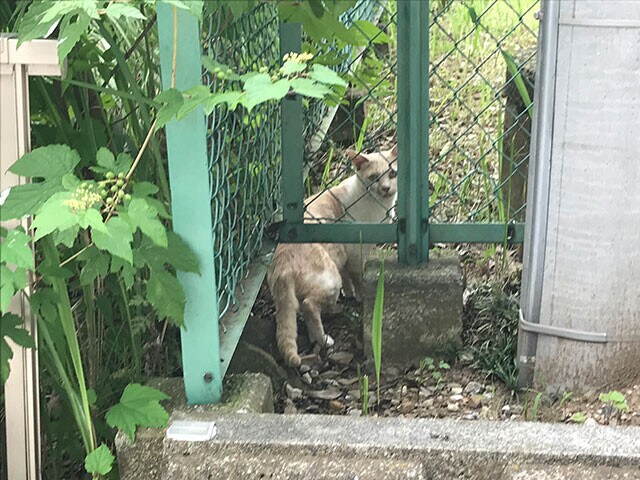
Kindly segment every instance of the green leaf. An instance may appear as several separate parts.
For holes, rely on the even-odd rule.
[[[71,192],[60,192],[51,197],[37,212],[32,227],[35,231],[34,242],[56,230],[65,230],[77,224],[78,216],[72,212],[70,208],[65,202],[72,198]]]
[[[167,248],[165,261],[178,270],[186,272],[196,273],[200,274],[199,260],[189,245],[175,232],[171,231],[167,232],[168,238],[168,248]]]
[[[265,73],[259,73],[252,76],[245,81],[244,87],[247,95],[246,99],[243,103],[250,112],[256,105],[272,100],[280,100],[289,92],[290,86],[290,81],[283,79],[273,83],[269,75]]]
[[[202,15],[204,0],[162,0],[163,2],[177,7],[178,8],[189,11],[193,15],[200,20],[202,19]]]
[[[21,218],[27,215],[33,214],[50,198],[55,194],[64,190],[61,184],[61,178],[47,181],[40,183],[32,183],[11,187],[10,192],[5,201],[0,208],[0,220],[4,221],[12,219]]]
[[[44,16],[52,7],[51,2],[42,1],[31,3],[27,12],[18,24],[18,46],[20,46],[23,42],[39,38],[43,38],[52,32],[54,26],[58,23],[58,19],[43,20]]]
[[[4,385],[10,373],[9,361],[13,358],[13,353],[6,339],[9,338],[16,344],[26,348],[36,348],[33,339],[26,330],[22,329],[23,321],[18,315],[10,313],[4,313],[0,319],[0,330],[3,334],[0,338],[0,379]]]
[[[204,111],[205,115],[209,115],[214,109],[217,105],[225,102],[230,110],[235,110],[237,106],[243,99],[246,95],[245,92],[239,91],[228,91],[226,92],[212,94],[208,97],[204,104]]]
[[[41,177],[45,179],[60,178],[69,173],[73,173],[75,168],[80,163],[80,158],[77,152],[66,145],[49,145],[44,147],[40,147],[26,154],[16,161],[9,169],[12,173],[22,176],[33,178]]]
[[[81,257],[85,263],[80,272],[80,276],[79,280],[81,285],[90,285],[96,278],[105,276],[108,274],[111,256],[100,251],[96,247],[92,247]]]
[[[285,76],[288,76],[305,71],[307,68],[307,64],[293,60],[286,60],[283,64],[280,70],[280,73]]]
[[[165,226],[159,221],[157,210],[148,203],[145,199],[137,198],[133,198],[130,202],[128,206],[127,212],[130,223],[133,228],[138,228],[146,235],[157,245],[166,247],[168,244]]]
[[[203,66],[211,73],[216,74],[220,71],[225,72],[225,80],[232,81],[240,79],[240,76],[235,73],[228,65],[221,63],[211,57],[204,55],[201,59]],[[231,71],[231,73],[227,72]]]
[[[372,348],[377,385],[379,386],[380,382],[382,343],[382,330],[384,303],[384,291],[385,265],[384,261],[380,261],[380,268],[373,311],[371,338],[372,344]]]
[[[131,245],[133,232],[131,227],[124,219],[117,217],[113,217],[106,223],[107,233],[97,230],[93,231],[92,236],[93,242],[99,249],[107,251],[113,255],[120,257],[132,264],[133,260]]]
[[[115,171],[115,158],[113,154],[110,150],[105,147],[101,147],[97,152],[96,157],[97,164],[107,170]]]
[[[291,81],[291,86],[295,92],[301,95],[316,98],[322,99],[326,95],[331,93],[331,90],[323,84],[317,82],[313,80],[306,78],[296,78]]]
[[[110,3],[107,7],[105,12],[107,16],[115,20],[119,19],[121,17],[145,20],[146,18],[141,11],[134,7],[125,3]]]
[[[6,311],[9,306],[11,300],[15,293],[23,289],[27,286],[27,279],[26,270],[22,268],[17,268],[14,270],[9,269],[6,265],[0,265],[0,311]]]
[[[34,262],[33,253],[30,247],[30,238],[20,226],[8,232],[0,248],[0,262],[7,264],[13,264],[17,267],[30,269],[34,269]]]
[[[177,120],[181,120],[191,113],[204,103],[210,96],[210,90],[208,86],[203,85],[199,85],[188,90],[183,93],[184,101],[176,116]]]
[[[132,194],[135,196],[144,197],[155,194],[160,190],[155,184],[148,182],[135,182],[132,187]]]
[[[501,52],[505,61],[509,72],[515,84],[530,118],[533,118],[533,112],[531,107],[532,103],[529,93],[526,87],[518,66],[514,58],[502,49]]]
[[[86,456],[84,465],[87,472],[93,475],[107,475],[112,469],[115,458],[105,444],[102,444]]]
[[[109,409],[106,415],[107,424],[113,428],[117,428],[127,435],[133,442],[135,439],[135,431],[138,426],[157,428],[161,428],[166,426],[168,422],[169,416],[165,409],[160,405],[160,401],[170,399],[167,395],[153,388],[136,384],[129,384],[125,389],[118,404]]]
[[[584,423],[587,419],[586,415],[582,412],[575,412],[570,418],[569,420],[575,423]]]
[[[335,72],[329,68],[323,65],[314,64],[310,76],[310,78],[318,82],[323,83],[329,85],[336,85],[346,87],[347,83]]]
[[[133,288],[134,280],[134,275],[136,272],[136,268],[132,265],[128,263],[120,257],[114,256],[111,260],[111,264],[110,271],[118,275],[123,281],[127,289]]]
[[[73,246],[77,237],[80,227],[79,225],[75,225],[65,230],[59,230],[54,233],[54,244],[58,245],[62,244],[69,248]]]
[[[61,64],[71,51],[75,45],[79,42],[80,38],[87,30],[91,21],[91,17],[83,12],[79,12],[74,22],[70,21],[69,17],[64,18],[61,24],[58,42],[58,57]]]
[[[175,276],[163,269],[152,269],[152,273],[147,285],[146,297],[154,307],[161,318],[168,318],[178,325],[182,325],[184,318],[184,307],[186,302],[183,289]]]
[[[373,23],[365,20],[354,20],[354,25],[349,30],[353,30],[356,35],[362,35],[367,43],[370,42],[375,44],[386,43],[390,42],[389,36],[385,33]]]
[[[181,92],[173,88],[162,91],[154,100],[163,104],[161,108],[158,111],[156,117],[159,128],[166,125],[169,121],[175,117],[182,107],[184,103],[184,99]]]

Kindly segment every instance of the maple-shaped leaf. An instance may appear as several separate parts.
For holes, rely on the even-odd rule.
[[[135,433],[137,426],[157,428],[165,427],[168,423],[169,415],[165,409],[160,405],[160,401],[170,399],[167,395],[156,389],[138,384],[129,384],[125,389],[118,404],[110,408],[106,415],[107,424],[112,427],[117,428],[123,432],[133,441],[135,440]]]
[[[91,453],[86,456],[85,461],[85,468],[87,472],[96,475],[107,475],[112,469],[115,458],[108,448],[105,444],[101,444],[98,448],[94,449]]]

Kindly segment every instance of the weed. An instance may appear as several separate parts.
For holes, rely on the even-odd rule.
[[[580,423],[580,424],[585,422],[587,418],[585,414],[584,413],[579,411],[580,412],[577,412],[573,413],[569,420],[574,423]]]
[[[438,385],[442,380],[445,372],[450,369],[450,364],[442,360],[436,364],[434,359],[430,357],[424,357],[420,362],[419,367],[421,371],[425,371],[430,372],[432,378]]]
[[[625,395],[618,391],[610,391],[605,393],[600,393],[599,398],[600,401],[612,407],[619,412],[624,412],[628,411],[628,406]]]

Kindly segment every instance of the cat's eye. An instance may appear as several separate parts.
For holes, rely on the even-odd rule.
[[[397,171],[394,169],[390,169],[389,176],[389,178],[393,179],[393,178],[397,177]]]
[[[371,174],[373,175],[369,175],[368,180],[372,182],[376,181],[378,177],[376,174]]]

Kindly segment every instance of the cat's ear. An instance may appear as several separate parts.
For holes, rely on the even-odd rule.
[[[395,160],[397,159],[398,155],[398,146],[396,143],[390,151],[392,159]]]
[[[356,169],[356,170],[360,170],[363,165],[367,162],[369,161],[364,155],[357,152],[351,149],[350,149],[346,151],[346,155],[349,157]]]

